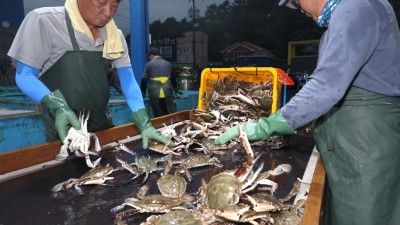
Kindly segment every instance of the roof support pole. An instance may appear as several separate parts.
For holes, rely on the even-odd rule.
[[[147,53],[149,50],[149,17],[148,0],[130,0],[130,36],[130,52],[131,62],[136,81],[140,84],[142,75],[146,62],[147,57]]]

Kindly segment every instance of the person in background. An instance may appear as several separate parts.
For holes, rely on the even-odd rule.
[[[142,77],[141,85],[141,89],[143,96],[145,96],[148,82],[149,82],[149,88],[148,92],[149,96],[150,104],[152,108],[154,116],[157,117],[173,113],[177,111],[174,93],[174,85],[176,88],[176,80],[173,78],[171,78],[172,72],[172,67],[171,63],[161,57],[158,48],[152,48],[148,55],[149,62],[146,65]]]
[[[109,86],[107,74],[111,64],[116,68],[122,89],[132,113],[131,119],[141,131],[144,149],[148,147],[148,140],[153,139],[164,143],[168,140],[157,130],[152,125],[145,109],[139,86],[135,80],[128,52],[127,44],[121,31],[117,28],[113,19],[119,5],[120,0],[66,0],[65,6],[39,8],[29,12],[20,27],[9,51],[8,55],[16,60],[16,82],[18,87],[35,102],[42,105],[47,141],[64,140],[70,127],[77,129],[81,128],[77,115],[82,110],[89,111],[88,131],[93,132],[113,127],[111,115],[106,108],[109,100]]]
[[[281,0],[280,5],[301,9],[304,14],[314,20],[319,27],[326,28],[320,42],[318,62],[311,79],[287,104],[273,114],[256,122],[243,123],[242,127],[250,140],[264,140],[273,135],[285,135],[294,134],[295,130],[316,120],[314,134],[316,145],[326,171],[327,181],[325,185],[326,195],[323,220],[324,224],[343,225],[374,225],[378,224],[393,225],[400,224],[400,37],[399,26],[393,9],[387,0]],[[238,136],[238,127],[232,127],[215,139],[215,144],[222,144]]]

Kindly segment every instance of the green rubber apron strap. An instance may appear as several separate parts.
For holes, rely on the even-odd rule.
[[[163,110],[159,101],[160,90],[162,89],[164,93],[165,97],[165,101],[168,112],[168,113],[172,113],[176,112],[176,106],[175,97],[173,93],[172,83],[170,79],[169,79],[163,83],[159,81],[151,79],[150,78],[149,85],[149,96],[150,104],[153,110],[154,115],[161,115],[164,110]]]
[[[107,109],[107,105],[109,100],[109,85],[107,75],[110,62],[102,57],[102,51],[81,51],[77,43],[72,25],[68,15],[66,12],[66,21],[70,37],[73,47],[73,51],[68,51],[48,70],[40,77],[43,83],[52,91],[59,89],[65,98],[68,104],[78,116],[81,110],[90,111],[90,117],[88,123],[88,131],[92,132],[112,127],[113,125],[111,116]],[[46,135],[47,141],[58,140],[58,135],[55,128],[53,115],[49,112],[44,110],[43,113],[46,130]]]
[[[163,82],[159,80],[151,78],[150,80],[149,78],[149,98],[150,96],[154,97],[161,98],[161,89],[164,93],[165,97],[167,97],[169,91],[172,91],[172,83],[170,79],[168,79]]]
[[[394,210],[394,205],[400,206],[400,101],[400,97],[388,97],[353,87],[348,92],[342,101],[316,122],[314,133],[318,150],[321,156],[327,175],[325,217],[325,224],[358,224],[362,225],[389,224],[398,213]]]

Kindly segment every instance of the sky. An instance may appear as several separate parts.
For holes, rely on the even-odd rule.
[[[188,13],[189,9],[193,6],[193,2],[188,0],[148,0],[149,8],[149,19],[151,23],[156,20],[160,20],[163,22],[166,18],[171,17],[175,17],[179,21],[184,18],[189,18]],[[125,35],[129,33],[129,0],[122,0],[120,4],[117,12],[114,18],[117,25],[123,32]],[[33,9],[36,8],[48,6],[61,6],[65,4],[65,0],[24,0],[24,9],[26,14]],[[214,3],[218,5],[225,1],[223,0],[195,0],[196,8],[200,9],[200,15],[203,15],[206,10],[207,6]]]

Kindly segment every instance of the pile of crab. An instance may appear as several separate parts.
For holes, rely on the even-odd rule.
[[[226,116],[245,117],[241,120],[247,120],[248,117],[257,118],[271,114],[273,89],[273,85],[270,80],[256,84],[257,83],[243,81],[228,77],[218,80],[208,98],[203,100],[206,104],[206,111],[217,110]]]
[[[202,179],[197,192],[190,194],[186,194],[187,182],[180,174],[186,172],[187,180],[191,181],[189,169],[198,166],[208,165],[223,166],[216,157],[211,157],[204,154],[190,154],[185,160],[177,162],[173,160],[179,156],[168,154],[166,168],[157,181],[159,193],[146,195],[152,183],[147,183],[142,186],[135,197],[129,197],[121,204],[112,209],[117,224],[131,224],[129,219],[138,214],[152,214],[141,225],[160,224],[225,224],[239,223],[260,224],[288,224],[292,225],[299,224],[301,218],[300,211],[302,200],[295,205],[287,203],[299,190],[299,182],[295,182],[291,191],[282,200],[273,196],[279,185],[269,178],[291,172],[291,166],[287,164],[282,164],[271,170],[263,172],[264,162],[258,162],[261,153],[256,157],[247,138],[246,134],[242,132],[239,124],[239,141],[245,154],[245,160],[238,168],[230,170],[222,170],[207,180]],[[174,164],[178,164],[173,175],[169,174]],[[196,158],[201,155],[204,159]]]
[[[142,186],[137,192],[135,197],[128,197],[119,205],[113,207],[111,211],[115,218],[115,224],[137,224],[137,214],[148,216],[140,223],[143,225],[160,224],[234,224],[238,223],[261,224],[288,224],[292,225],[299,224],[301,217],[302,200],[295,204],[288,203],[299,190],[299,183],[295,182],[291,191],[283,198],[279,199],[273,196],[279,186],[271,178],[291,171],[291,166],[287,164],[282,164],[271,170],[263,171],[265,162],[258,162],[262,153],[254,152],[247,138],[246,134],[241,131],[241,127],[239,124],[239,145],[235,145],[236,153],[244,155],[238,168],[226,169],[227,165],[220,162],[218,158],[210,154],[204,154],[204,149],[200,152],[182,152],[166,153],[162,158],[153,158],[137,155],[122,143],[116,144],[115,151],[130,156],[123,159],[116,157],[113,165],[98,165],[79,178],[72,178],[56,185],[52,189],[54,193],[73,187],[81,194],[84,194],[81,186],[93,184],[115,186],[113,174],[117,171],[125,171],[133,176],[123,184],[130,185],[129,182],[140,177],[144,177],[141,182]],[[215,174],[208,178],[203,178],[198,186],[189,171],[193,168],[212,165],[219,169]],[[163,170],[155,184],[148,181],[149,174]],[[156,185],[159,193],[147,194],[150,187]],[[187,187],[189,182],[193,189],[197,187],[197,191],[187,193]],[[167,145],[159,145],[160,149],[165,149]],[[208,142],[208,147],[212,149],[212,142]],[[174,173],[170,174],[171,169],[175,169]],[[186,178],[180,174],[186,174]],[[154,149],[155,145],[150,148]]]
[[[261,117],[270,115],[272,100],[272,86],[270,82],[257,84],[226,78],[217,82],[207,102],[206,110],[194,109],[195,119],[165,126],[161,131],[168,138],[168,143],[164,144],[150,141],[148,150],[163,156],[159,158],[139,155],[125,145],[120,139],[114,143],[114,152],[120,155],[113,157],[112,164],[100,165],[100,157],[93,163],[88,155],[98,155],[101,149],[96,136],[86,131],[88,116],[81,115],[82,131],[76,131],[71,128],[71,132],[65,142],[58,157],[64,160],[68,155],[68,150],[86,158],[87,165],[93,168],[79,178],[72,178],[56,185],[51,189],[55,193],[73,187],[83,195],[82,185],[101,185],[116,186],[116,173],[126,173],[130,177],[122,183],[130,186],[130,182],[140,179],[142,187],[138,191],[135,197],[129,196],[111,210],[117,224],[129,224],[130,219],[138,215],[149,215],[142,225],[181,224],[231,224],[236,223],[263,224],[299,224],[301,216],[302,200],[295,203],[289,203],[293,196],[298,193],[300,184],[296,181],[286,197],[280,199],[274,196],[279,185],[270,178],[291,172],[290,164],[283,164],[264,172],[264,166],[269,162],[259,162],[262,153],[253,151],[252,146],[261,146],[265,149],[278,149],[286,145],[285,139],[274,137],[267,140],[250,144],[245,133],[241,131],[241,122],[256,121]],[[214,141],[223,131],[238,124],[240,136],[224,145],[215,145]],[[196,181],[192,175],[194,168],[213,166],[216,170],[213,175]],[[219,156],[228,154],[243,155],[237,168],[226,168],[237,164],[235,162],[221,162]],[[162,171],[156,183],[148,181],[149,175]],[[95,138],[95,150],[91,152],[88,149],[91,138]],[[152,186],[156,186],[158,193],[147,194]],[[187,191],[188,182],[195,191]],[[169,142],[174,142],[176,147],[170,147]],[[138,224],[136,219],[132,224]],[[174,174],[169,173],[174,169]]]
[[[176,147],[172,148],[154,142],[150,144],[150,150],[165,154],[171,154],[178,155],[183,152],[188,153],[189,149],[203,151],[206,155],[217,154],[223,154],[230,150],[238,143],[236,139],[228,145],[217,146],[212,143],[220,134],[229,128],[241,123],[257,121],[261,117],[269,116],[271,112],[272,98],[272,84],[269,82],[257,84],[238,80],[226,77],[217,82],[207,101],[206,110],[194,109],[195,120],[190,120],[184,121],[181,125],[180,131],[177,132],[175,126],[165,126],[163,134],[169,137],[172,142],[176,143]],[[264,146],[273,149],[279,149],[286,146],[289,143],[287,137],[281,137],[273,136],[264,141],[255,142],[251,145]]]

